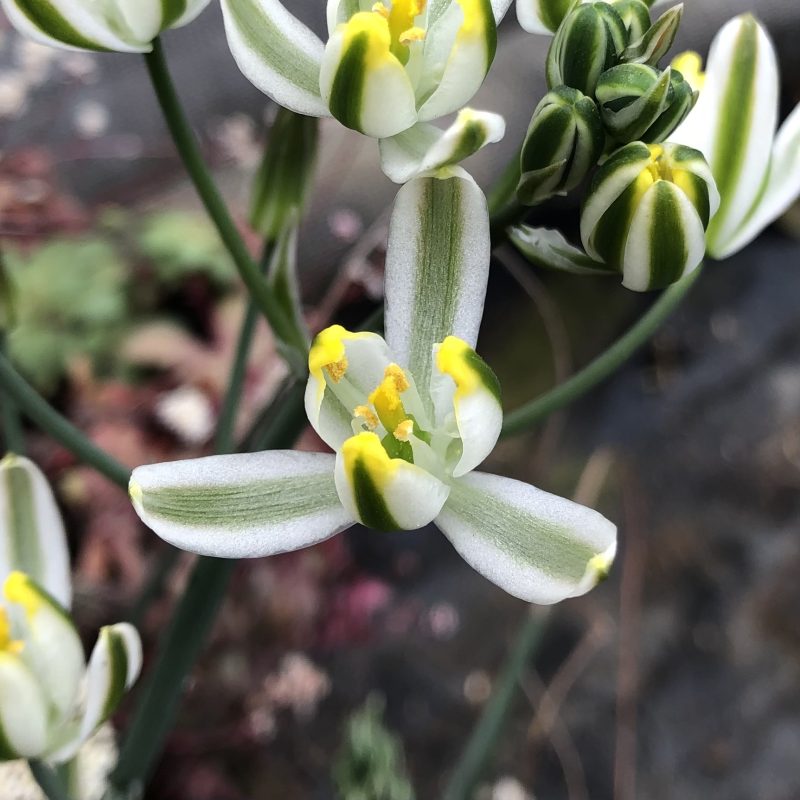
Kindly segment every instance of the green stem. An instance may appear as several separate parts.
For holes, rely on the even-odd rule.
[[[11,399],[25,415],[69,450],[78,458],[96,469],[110,480],[126,490],[131,471],[107,453],[93,444],[83,433],[52,407],[16,370],[6,357],[0,353],[0,387],[6,397]]]
[[[49,766],[42,761],[34,760],[28,761],[30,770],[36,782],[42,791],[49,800],[71,800],[67,791],[56,772]]]
[[[543,395],[521,406],[505,416],[502,432],[503,437],[519,433],[542,421],[553,412],[573,402],[611,375],[639,350],[661,326],[686,296],[701,273],[702,266],[662,293],[652,306],[626,333],[592,362],[569,379]]]
[[[509,162],[498,179],[491,188],[487,195],[492,243],[494,247],[505,241],[507,228],[520,220],[528,210],[517,201],[516,189],[520,178],[520,149]]]
[[[2,427],[6,452],[11,452],[21,455],[25,453],[25,443],[21,419],[18,406],[8,394],[4,393],[0,406],[0,412],[2,416]],[[5,334],[0,334],[0,351],[3,355],[7,355],[7,340]]]
[[[496,682],[495,687],[462,753],[443,794],[442,800],[467,800],[472,797],[473,791],[493,750],[504,725],[520,679],[540,642],[547,623],[546,614],[534,614],[529,611],[515,639],[513,649],[509,655]]]
[[[276,336],[288,349],[287,355],[291,368],[301,376],[306,372],[306,355],[308,345],[305,334],[296,327],[275,298],[248,251],[206,165],[172,82],[160,40],[155,38],[152,51],[145,54],[147,69],[156,95],[176,147],[200,197],[251,296],[270,324]]]
[[[218,421],[215,442],[216,453],[228,453],[234,449],[234,431],[236,418],[242,395],[251,345],[258,319],[258,308],[252,298],[248,300],[244,318],[241,325],[234,359],[229,376],[228,385]],[[267,269],[274,249],[272,243],[265,243],[261,260],[261,269],[262,273]]]

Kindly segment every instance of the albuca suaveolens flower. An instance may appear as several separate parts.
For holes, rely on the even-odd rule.
[[[129,52],[146,52],[151,50],[151,43],[163,30],[182,26],[194,20],[208,4],[209,0],[0,0],[0,4],[14,27],[22,33],[39,42],[64,49]]]
[[[774,47],[766,31],[752,15],[743,15],[730,20],[719,32],[712,43],[705,75],[701,70],[701,58],[688,52],[674,62],[701,93],[697,104],[686,120],[670,138],[699,150],[705,155],[717,184],[721,198],[720,209],[706,233],[708,254],[717,259],[726,258],[746,246],[766,227],[781,215],[800,195],[800,105],[796,106],[778,131],[779,97],[779,71]]]
[[[222,0],[227,36],[234,57],[245,76],[282,106],[306,115],[335,117],[348,127],[378,139],[387,139],[463,108],[479,88],[493,60],[496,46],[496,28],[511,0],[329,0],[327,8],[328,40],[325,44],[277,0]]]
[[[57,763],[70,761],[87,738],[113,713],[126,689],[137,679],[141,666],[141,643],[136,629],[126,623],[103,627],[87,667],[82,644],[68,611],[72,593],[66,536],[54,498],[45,477],[32,461],[10,453],[0,463],[0,761],[31,757]]]
[[[515,480],[473,471],[492,450],[501,430],[502,414],[497,378],[474,350],[484,302],[489,262],[489,222],[485,198],[469,176],[459,170],[452,174],[416,178],[400,189],[392,216],[386,270],[386,338],[333,326],[319,333],[310,349],[306,409],[311,425],[336,454],[281,451],[217,457],[136,468],[131,479],[131,499],[142,520],[167,541],[189,550],[224,557],[254,557],[295,549],[323,540],[357,522],[378,530],[413,530],[434,522],[475,569],[514,595],[532,602],[550,603],[588,591],[609,570],[616,548],[616,527],[598,513]]]
[[[136,630],[125,622],[103,628],[87,667],[80,638],[67,612],[56,600],[24,573],[12,572],[4,581],[0,603],[0,759],[35,758],[61,764],[73,758],[81,745],[115,710],[124,693],[138,677],[141,664],[141,644]]]
[[[701,153],[688,147],[668,143],[652,145],[634,142],[616,151],[597,171],[593,177],[581,215],[581,239],[588,255],[622,274],[624,286],[637,291],[666,287],[697,267],[705,255],[705,232],[719,205],[719,195],[709,168]]]

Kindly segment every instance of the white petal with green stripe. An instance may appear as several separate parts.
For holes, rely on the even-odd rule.
[[[418,175],[458,164],[488,144],[500,141],[505,133],[505,121],[501,115],[464,108],[453,123],[445,132],[428,123],[419,123],[401,134],[380,141],[381,166],[385,174],[396,183],[405,183]]]
[[[376,433],[362,432],[347,440],[336,456],[335,481],[341,502],[351,516],[368,527],[384,531],[417,529],[433,521],[446,501],[449,491],[448,485],[424,469],[400,458],[390,458]]]
[[[731,253],[730,243],[736,239],[742,225],[751,213],[762,191],[769,167],[772,145],[777,125],[778,101],[778,67],[774,48],[767,34],[751,14],[735,17],[716,35],[710,51],[705,78],[697,104],[685,122],[670,138],[700,150],[707,158],[721,196],[720,210],[709,227],[707,237],[709,252],[717,258]]]
[[[47,742],[48,709],[46,700],[35,677],[24,663],[16,655],[0,649],[0,761],[12,760],[18,758],[36,758],[45,750]]]
[[[72,594],[68,545],[62,519],[49,483],[36,465],[28,459],[9,453],[0,463],[0,582],[13,570],[25,572],[41,585],[65,607],[70,607]]]
[[[467,104],[480,87],[494,59],[497,43],[497,32],[493,8],[489,0],[455,0],[428,27],[425,38],[422,62],[420,69],[422,77],[417,89],[417,97],[420,121],[429,121],[456,111]]]
[[[348,127],[376,138],[392,137],[415,124],[417,117],[414,89],[404,66],[392,50],[393,43],[388,20],[381,14],[369,11],[357,13],[345,23],[338,26],[327,43],[321,67],[320,80],[321,93],[333,116]]]
[[[434,365],[431,388],[438,423],[448,427],[450,413],[454,416],[455,426],[462,445],[461,454],[452,470],[452,475],[457,478],[474,469],[491,453],[500,435],[503,417],[499,382],[493,371],[467,343],[451,335],[434,347]]]
[[[555,32],[575,0],[517,0],[516,5],[517,20],[523,29],[531,33],[549,35]]]
[[[597,512],[518,481],[482,473],[473,473],[455,481],[444,509],[435,521],[463,558],[481,574],[511,594],[529,602],[549,604],[586,593],[609,572],[616,550],[616,527]]]
[[[480,189],[469,176],[457,175],[453,177],[425,177],[412,180],[398,192],[391,220],[386,266],[386,336],[390,351],[401,365],[409,369],[420,388],[428,387],[432,374],[432,345],[453,334],[473,347],[476,343],[482,315],[489,269],[490,251],[489,220],[486,200]]]
[[[768,175],[757,203],[732,239],[714,251],[716,256],[723,258],[741,249],[754,239],[760,232],[784,213],[800,196],[800,105],[798,105],[779,129],[773,148]]]
[[[323,44],[311,30],[297,19],[277,0],[222,0],[221,4],[229,46],[241,71],[254,85],[281,105],[294,111],[313,116],[329,116],[327,106],[320,96],[320,67],[324,50]]]
[[[325,454],[284,451],[271,451],[262,453],[219,456],[138,467],[132,474],[130,492],[134,507],[144,523],[162,538],[179,548],[202,554],[226,558],[259,557],[298,549],[326,539],[353,523],[352,517],[341,506],[333,480],[334,456]]]
[[[580,275],[608,275],[613,273],[606,265],[591,258],[580,248],[570,243],[560,231],[546,228],[535,228],[523,224],[509,229],[509,239],[529,261],[537,266]]]

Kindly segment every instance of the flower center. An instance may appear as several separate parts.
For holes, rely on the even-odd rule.
[[[425,30],[414,23],[423,12],[426,4],[426,0],[393,0],[388,8],[383,2],[376,2],[371,10],[387,20],[390,36],[390,50],[404,66],[408,61],[410,55],[409,46],[412,42],[420,41],[425,38]]]

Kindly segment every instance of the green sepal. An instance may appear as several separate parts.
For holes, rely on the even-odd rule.
[[[622,19],[628,32],[628,41],[633,42],[639,40],[651,26],[651,19],[648,5],[642,0],[612,0],[611,4]]]
[[[683,5],[677,5],[666,12],[638,38],[631,37],[631,42],[622,55],[622,59],[627,63],[641,63],[655,66],[667,53],[672,47],[682,19]]]

